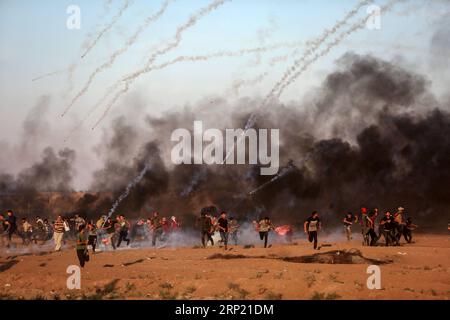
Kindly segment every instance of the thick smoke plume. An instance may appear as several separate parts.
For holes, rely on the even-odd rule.
[[[176,213],[191,219],[205,204],[212,203],[240,217],[254,217],[256,211],[269,215],[277,221],[295,221],[316,208],[332,221],[339,221],[336,217],[349,210],[355,211],[362,205],[392,210],[399,205],[406,206],[411,214],[419,219],[426,219],[431,212],[441,212],[450,202],[442,186],[450,181],[450,140],[446,138],[450,132],[449,106],[439,104],[428,91],[428,79],[390,63],[368,56],[361,56],[349,53],[338,60],[338,69],[326,78],[320,90],[301,105],[280,105],[275,103],[260,116],[255,124],[256,128],[280,128],[281,146],[281,162],[290,163],[277,178],[258,175],[258,166],[245,165],[227,166],[172,166],[163,164],[170,149],[167,139],[174,128],[191,128],[194,120],[203,120],[208,126],[222,128],[243,126],[248,115],[261,101],[243,100],[247,108],[238,106],[230,119],[224,118],[224,111],[231,107],[225,104],[212,112],[207,106],[201,105],[193,109],[186,109],[180,113],[169,113],[161,118],[149,118],[145,127],[127,125],[128,131],[116,125],[111,130],[117,129],[112,138],[123,149],[120,154],[128,154],[130,137],[146,136],[140,130],[152,137],[151,142],[159,146],[158,157],[161,161],[160,173],[164,178],[164,183],[148,191],[148,197],[129,208],[130,204],[121,206],[124,212],[144,215],[155,208],[170,215]],[[112,190],[121,190],[139,173],[138,167],[117,163],[116,155],[110,153],[111,159],[105,159],[105,168],[103,186],[114,186]],[[138,185],[130,194],[144,192]],[[153,169],[147,173],[148,178],[159,172]]]
[[[123,213],[131,218],[146,217],[155,209],[165,216],[178,215],[186,226],[190,226],[202,208],[212,204],[242,220],[252,220],[267,214],[276,224],[300,222],[313,210],[319,210],[326,224],[338,224],[343,213],[349,211],[356,212],[360,206],[378,207],[382,210],[392,210],[401,205],[424,227],[447,223],[450,199],[445,188],[450,182],[450,105],[435,98],[431,93],[429,79],[391,62],[380,60],[372,56],[347,53],[337,61],[335,70],[326,77],[320,87],[308,95],[303,101],[287,104],[271,101],[269,107],[261,111],[255,123],[255,128],[280,128],[280,163],[285,164],[276,178],[259,175],[259,165],[220,165],[206,166],[184,165],[173,166],[170,161],[170,133],[178,127],[192,130],[193,120],[203,120],[205,128],[243,128],[248,117],[261,104],[261,99],[244,99],[230,105],[226,99],[216,98],[212,108],[210,99],[193,107],[186,106],[182,111],[168,112],[159,117],[149,116],[142,123],[126,117],[117,118],[104,132],[103,142],[95,148],[104,166],[94,173],[92,186],[88,192],[66,201],[70,206],[59,206],[62,213],[79,213],[93,218],[107,213],[131,182],[142,173],[146,164],[151,164],[151,170],[146,170],[142,177],[119,204],[115,213]],[[30,186],[35,194],[44,191],[70,191],[74,153],[68,150],[57,153],[48,148],[40,161],[15,176],[4,174],[0,180],[3,207],[14,206],[13,197],[18,185]]]

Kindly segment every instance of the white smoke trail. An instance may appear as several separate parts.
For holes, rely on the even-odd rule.
[[[300,42],[294,42],[290,43],[286,42],[285,43],[281,43],[264,46],[257,47],[253,48],[246,48],[234,51],[221,51],[209,54],[204,55],[184,56],[179,56],[167,62],[157,65],[149,66],[146,72],[150,72],[154,70],[159,70],[167,67],[176,63],[183,62],[187,62],[206,61],[214,58],[233,57],[240,57],[247,54],[257,53],[261,53],[275,50],[285,48],[289,48],[298,46]],[[122,81],[128,81],[134,79],[134,74],[123,78]]]
[[[340,44],[344,39],[358,30],[364,28],[370,16],[360,20],[356,23],[355,23],[348,29],[337,36],[332,42],[328,43],[324,49],[317,53],[309,60],[304,63],[298,71],[291,75],[289,79],[284,82],[279,88],[277,93],[275,94],[275,98],[278,99],[287,87],[293,83],[299,76],[307,70],[310,65],[311,65],[319,59],[329,53],[331,50],[333,48]],[[383,13],[390,9],[398,0],[392,0],[380,9],[382,14]],[[273,90],[272,94],[275,92]]]
[[[81,49],[80,47],[80,52],[78,55],[77,61],[72,63],[68,68],[67,78],[68,86],[64,95],[64,99],[65,98],[72,92],[74,86],[73,85],[73,77],[78,64],[80,58],[79,57],[82,53],[84,50],[84,48],[88,46],[91,41],[90,37],[91,39],[92,34],[88,33],[84,40]],[[103,4],[103,12],[99,17],[100,21],[101,20],[108,15],[112,1],[112,0],[106,0]]]
[[[292,43],[284,43],[274,44],[262,47],[242,49],[235,51],[222,51],[206,55],[190,56],[180,56],[168,61],[152,67],[151,70],[159,70],[164,69],[172,65],[183,62],[189,62],[206,61],[213,58],[232,57],[239,57],[246,54],[250,54],[258,52],[265,52],[278,49],[294,47],[298,45],[297,41]],[[121,82],[117,82],[107,89],[105,94],[86,115],[80,123],[72,129],[66,138],[65,141],[82,126],[85,121],[105,102],[111,92],[118,88]],[[269,73],[265,73],[252,80],[254,80],[254,82],[263,80]],[[92,129],[94,129],[101,120],[100,119]],[[109,111],[108,109],[104,115]],[[125,81],[126,79],[121,80]]]
[[[105,102],[108,96],[109,95],[104,95],[89,111],[77,125],[75,125],[64,139],[64,142],[67,142],[72,135],[82,127],[82,126],[95,111]],[[114,90],[118,87],[119,83],[115,83],[115,84],[108,88],[107,92],[113,91]]]
[[[339,21],[330,29],[325,29],[323,33],[318,37],[312,40],[307,41],[306,44],[307,48],[301,57],[297,59],[291,67],[287,69],[280,81],[278,81],[268,95],[268,100],[272,97],[273,93],[283,84],[290,75],[297,68],[304,62],[306,58],[312,55],[328,38],[336,33],[340,29],[353,17],[357,14],[362,7],[369,4],[373,2],[373,0],[360,0],[353,9],[346,14],[344,18]],[[274,64],[279,62],[286,61],[289,57],[289,55],[285,55],[283,56],[277,57],[271,60],[270,64],[273,66]],[[264,77],[264,74],[260,74],[257,78]],[[264,101],[263,104],[267,103],[269,101]],[[292,54],[296,54],[295,50]],[[253,83],[248,83],[251,85]]]
[[[264,188],[283,177],[294,170],[294,167],[292,166],[287,166],[289,167],[282,168],[279,173],[274,176],[273,178],[266,182],[261,185],[247,194],[252,195],[253,195]]]
[[[335,34],[353,17],[357,14],[362,7],[367,5],[373,2],[373,0],[360,0],[353,9],[346,14],[344,18],[337,22],[335,24],[331,29],[325,29],[321,35],[315,39],[311,40],[307,42],[307,49],[300,58],[295,61],[292,66],[288,68],[283,76],[275,85],[269,93],[267,97],[271,97],[276,90],[283,84],[293,71],[294,72],[305,60],[305,59],[312,55],[327,39]]]
[[[134,45],[140,35],[148,28],[150,24],[156,21],[164,14],[168,7],[171,2],[176,0],[165,0],[162,5],[160,9],[154,14],[149,16],[145,19],[143,24],[139,26],[136,30],[127,40],[124,46],[116,50],[109,58],[110,59],[95,69],[89,76],[87,81],[83,87],[75,96],[71,101],[62,114],[63,117],[66,114],[79,98],[83,96],[87,92],[95,78],[99,74],[104,71],[108,69],[113,65],[117,58],[123,54],[133,45]]]
[[[81,56],[81,58],[84,58],[99,41],[103,36],[106,33],[111,29],[120,18],[123,14],[134,1],[135,0],[125,0],[124,3],[117,13],[112,19],[100,32],[95,38],[85,51]]]
[[[131,84],[140,76],[152,70],[152,66],[157,57],[165,54],[174,49],[179,45],[182,40],[182,36],[184,32],[193,27],[198,21],[200,19],[221,6],[226,2],[232,1],[230,0],[215,0],[207,6],[201,9],[196,13],[190,17],[187,21],[177,28],[173,41],[167,44],[163,47],[152,54],[147,61],[145,67],[137,71],[126,77],[124,77],[128,79],[124,83],[123,89],[119,90],[113,98],[108,104],[104,113],[94,126],[94,128],[101,122],[106,115],[110,109],[116,102],[120,97],[128,91]]]
[[[66,70],[59,70],[52,72],[41,75],[36,77],[31,80],[33,82],[38,81],[36,80],[41,80],[41,79],[55,75],[61,74],[65,72],[67,72],[68,69],[64,69]]]
[[[207,171],[204,167],[198,171],[194,172],[194,173],[191,178],[189,184],[185,186],[183,190],[180,192],[180,196],[185,197],[189,196],[199,184],[201,182],[205,180],[206,179]]]
[[[242,86],[253,86],[260,83],[262,81],[269,75],[269,72],[265,72],[263,73],[262,73],[253,78],[245,80],[240,80],[236,82],[232,85],[232,89],[235,95],[238,95],[240,90]]]
[[[183,62],[192,62],[205,61],[216,58],[233,57],[238,57],[242,56],[246,54],[259,53],[270,51],[282,48],[299,46],[297,41],[292,43],[283,43],[270,45],[261,47],[241,49],[236,51],[222,51],[205,55],[189,56],[179,56],[173,59],[163,63],[149,67],[147,72],[164,69],[172,65]],[[105,110],[102,115],[92,128],[95,129],[99,123],[103,120],[113,105],[118,99],[121,95],[127,91],[129,87],[129,83],[128,82],[133,80],[133,76],[128,76],[122,79],[122,81],[125,82],[125,87],[115,95],[115,97],[108,104]],[[258,76],[258,78],[253,80],[255,83],[263,80],[269,73],[265,73]],[[108,95],[110,91],[107,91],[106,95]],[[104,96],[102,100],[104,100]]]
[[[128,196],[130,192],[143,178],[146,173],[150,167],[147,163],[137,177],[134,178],[127,186],[125,190],[114,203],[112,207],[108,213],[108,218],[110,218],[117,208],[122,201]]]
[[[249,192],[248,195],[253,195],[264,188],[283,177],[297,169],[297,168],[291,160],[288,165],[280,170],[280,172],[273,177],[273,178],[266,182],[261,185],[255,189]],[[310,158],[312,154],[313,153],[309,152],[301,159],[299,166],[300,167],[304,165]]]
[[[306,53],[291,66],[280,81],[275,85],[258,108],[264,107],[272,99],[279,98],[286,87],[290,84],[313,63],[328,53],[331,49],[340,44],[342,40],[350,35],[359,29],[364,27],[366,23],[371,17],[369,16],[362,19],[358,23],[353,24],[351,28],[343,32],[331,43],[327,45],[325,49],[320,52],[307,62],[302,65],[301,70],[296,72],[289,80],[282,80],[288,78],[291,73],[296,71],[301,62],[314,53],[318,48],[322,44],[332,35],[336,33],[347,21],[356,14],[355,9],[364,5],[368,1],[360,1],[356,7],[346,15],[344,19],[340,21],[330,30],[325,31],[322,36],[312,42],[315,49],[314,51],[309,49]],[[256,120],[256,112],[253,112],[248,119],[243,132],[241,136],[238,138],[236,144],[244,136],[249,128],[253,127]],[[401,0],[391,0],[379,10],[383,13],[391,9],[394,4]],[[226,161],[234,150],[235,145],[233,145],[227,153],[222,163]],[[274,94],[278,89],[278,94]]]

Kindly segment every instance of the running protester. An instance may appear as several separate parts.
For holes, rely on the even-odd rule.
[[[396,239],[399,243],[401,236],[405,234],[404,231],[406,225],[406,221],[404,209],[403,207],[399,207],[397,211],[394,215],[394,220],[396,223]],[[407,241],[406,238],[405,236],[405,240]]]
[[[128,237],[128,233],[130,229],[130,223],[126,220],[124,215],[120,215],[119,218],[119,227],[120,225],[119,234],[119,239],[117,245],[119,248],[123,240],[127,242],[127,246],[129,246],[130,242],[130,240]]]
[[[153,218],[151,219],[152,239],[152,246],[156,246],[156,240],[162,241],[163,231],[163,227],[161,223],[161,219],[158,212],[154,212]]]
[[[29,244],[32,242],[33,230],[33,229],[32,225],[28,222],[26,218],[22,218],[22,240],[24,245],[28,245]]]
[[[117,221],[110,219],[112,218],[107,218],[107,220],[103,228],[106,232],[107,236],[106,241],[107,244],[108,240],[110,242],[113,249],[115,250],[116,248],[115,242],[116,240],[116,225]]]
[[[375,246],[377,242],[378,238],[378,237],[375,231],[375,225],[378,214],[378,210],[379,209],[375,208],[373,210],[368,216],[369,221],[368,222],[369,225],[367,233],[370,237],[370,241],[369,245],[371,246]]]
[[[367,212],[367,208],[363,207],[361,209],[361,220],[360,218],[361,231],[363,238],[363,246],[369,245],[370,244],[369,235],[368,233],[371,225],[370,219],[368,217]]]
[[[92,248],[93,253],[95,253],[96,246],[97,242],[97,232],[96,227],[93,222],[94,221],[90,221],[87,226],[88,236],[88,246],[90,245]]]
[[[221,241],[224,245],[226,251],[227,250],[228,240],[228,232],[229,232],[227,215],[226,212],[222,212],[219,219],[218,220],[218,227],[221,239]]]
[[[236,246],[238,243],[238,235],[239,225],[237,221],[234,217],[230,217],[229,222],[228,231],[229,229],[229,235]]]
[[[412,222],[412,218],[410,217],[408,217],[406,221],[406,224],[404,230],[404,234],[405,240],[409,243],[413,242],[412,241],[412,231],[413,231],[418,228],[418,226]]]
[[[2,214],[0,214],[0,243],[2,247],[4,245],[4,241],[6,237],[7,230],[9,226],[8,222],[6,220]],[[7,245],[8,246],[9,246],[8,242]]]
[[[274,229],[274,227],[271,222],[269,217],[265,217],[265,218],[261,220],[258,224],[258,228],[259,234],[261,240],[264,240],[264,248],[267,248],[268,238],[269,231]]]
[[[85,227],[85,225],[80,225],[78,228],[77,240],[76,245],[76,251],[80,266],[84,268],[85,262],[89,262],[89,256],[87,247],[88,243],[88,232]]]
[[[53,227],[54,230],[53,237],[55,244],[55,251],[60,251],[62,245],[64,233],[65,231],[65,225],[61,215],[59,215],[56,220]]]
[[[350,212],[348,212],[342,221],[344,225],[345,233],[348,241],[351,241],[352,239],[352,226],[354,219],[354,217],[352,213]]]
[[[208,241],[210,241],[212,246],[214,246],[214,242],[212,238],[212,233],[214,232],[213,227],[214,229],[211,219],[205,212],[201,212],[201,216],[199,219],[200,226],[201,230],[201,240],[203,247],[206,247]]]
[[[396,238],[395,232],[396,228],[396,224],[393,217],[389,211],[387,211],[384,216],[381,220],[380,223],[380,227],[384,228],[383,229],[383,234],[385,238],[386,243],[386,247],[387,246],[391,245],[389,244],[398,245]]]
[[[314,249],[318,249],[318,232],[321,228],[321,221],[319,217],[319,215],[317,211],[313,211],[312,215],[304,222],[304,231],[308,236],[309,243],[310,242],[314,242]]]
[[[12,210],[8,210],[7,212],[7,216],[6,220],[8,221],[9,227],[7,231],[8,241],[10,244],[12,239],[13,234],[20,236],[17,229],[17,219]]]

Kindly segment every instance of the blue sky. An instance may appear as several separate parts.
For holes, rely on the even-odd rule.
[[[123,4],[124,0],[113,0],[108,10],[104,10],[107,0],[0,0],[0,125],[2,129],[2,140],[12,144],[20,136],[24,119],[42,95],[50,95],[49,119],[53,119],[52,124],[62,135],[96,103],[108,87],[123,76],[140,67],[153,50],[172,38],[177,27],[193,13],[209,4],[211,0],[179,0],[170,5],[165,15],[144,32],[133,47],[116,61],[113,67],[97,77],[89,91],[75,105],[65,118],[61,119],[59,115],[93,70],[107,59],[112,52],[120,47],[148,15],[154,14],[160,7],[163,0],[136,0],[84,59],[80,59],[83,43],[89,35],[94,36],[109,22]],[[234,0],[225,4],[200,20],[195,26],[184,33],[180,45],[166,56],[158,57],[157,64],[180,55],[204,54],[224,50],[235,50],[283,42],[306,41],[320,35],[325,28],[329,28],[357,4],[357,0]],[[134,83],[130,91],[113,109],[105,124],[118,114],[127,113],[125,99],[137,95],[143,101],[145,112],[156,114],[170,108],[178,108],[212,96],[225,96],[229,99],[265,96],[294,60],[293,55],[286,61],[270,65],[271,58],[291,53],[293,49],[283,49],[260,55],[248,55],[238,58],[222,58],[199,63],[182,63],[143,76]],[[319,85],[323,79],[335,66],[335,62],[344,52],[370,53],[384,59],[397,61],[422,73],[427,73],[430,57],[429,44],[437,23],[450,9],[450,2],[442,0],[429,1],[403,0],[381,18],[381,30],[363,29],[355,33],[317,62],[282,94],[282,101],[298,100],[311,89]],[[81,11],[81,30],[66,29],[68,5],[78,5]],[[33,78],[53,71],[64,70],[76,63],[72,92],[65,72],[33,82]],[[265,72],[269,74],[259,84],[244,87],[237,93],[232,90],[234,83],[252,79]],[[91,132],[88,125],[80,130],[98,140],[100,135]],[[352,23],[367,16],[364,8],[352,19]],[[388,0],[380,0],[373,3],[383,5]],[[303,47],[299,45],[297,57],[302,53]]]

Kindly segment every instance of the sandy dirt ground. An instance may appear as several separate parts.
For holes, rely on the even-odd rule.
[[[233,246],[227,251],[218,247],[198,248],[122,249],[91,254],[91,260],[81,272],[81,289],[69,290],[65,284],[69,275],[65,271],[70,264],[78,265],[75,249],[66,248],[63,252],[13,253],[0,248],[0,299],[295,299],[450,299],[450,235],[416,235],[415,243],[394,247],[363,247],[358,239],[351,242],[328,242],[322,238],[322,249],[316,252],[305,239],[294,239],[294,244],[276,244],[269,248]],[[381,289],[367,289],[367,267],[372,264],[379,264],[381,271]],[[347,254],[352,263],[340,264]]]

